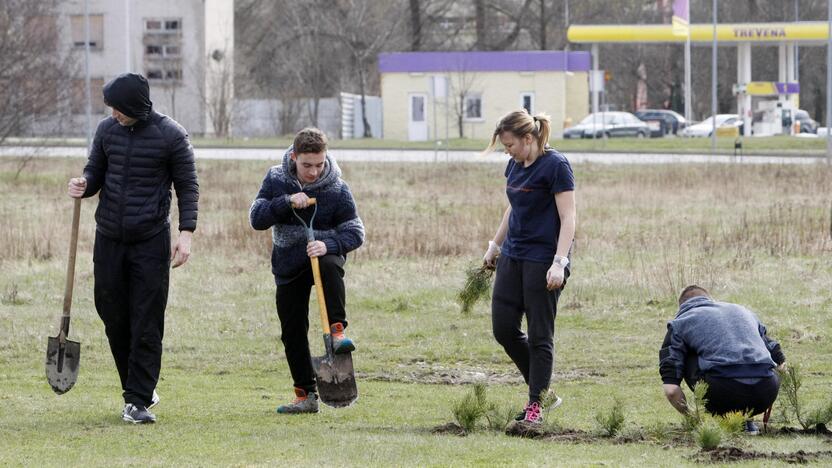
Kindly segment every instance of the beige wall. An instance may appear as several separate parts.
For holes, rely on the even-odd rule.
[[[448,76],[449,94],[448,99],[437,99],[435,106],[436,119],[434,119],[434,101],[431,94],[431,77],[440,73],[386,73],[381,75],[381,92],[383,103],[384,139],[408,140],[408,124],[409,94],[422,93],[427,96],[428,139],[459,138],[459,129],[455,110],[459,99],[454,97],[458,91],[467,89],[469,93],[479,93],[482,97],[482,119],[478,121],[465,121],[463,125],[465,138],[489,138],[498,120],[507,113],[521,108],[521,93],[534,92],[534,112],[545,112],[552,117],[554,137],[562,133],[564,117],[569,116],[575,121],[588,114],[588,91],[587,74],[583,72],[564,73],[560,72],[474,72],[443,74]],[[451,118],[446,128],[446,115]]]

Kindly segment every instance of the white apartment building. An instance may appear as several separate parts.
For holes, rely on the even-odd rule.
[[[191,135],[211,135],[224,132],[216,126],[228,125],[233,98],[234,30],[234,0],[86,0],[89,19],[90,70],[92,97],[93,126],[107,113],[101,91],[104,83],[124,72],[140,73],[147,77],[155,110],[172,117],[184,126]],[[86,110],[84,70],[85,30],[85,0],[63,0],[55,24],[61,32],[60,46],[69,48],[75,68],[68,109],[59,128],[62,133],[69,135],[86,134]]]

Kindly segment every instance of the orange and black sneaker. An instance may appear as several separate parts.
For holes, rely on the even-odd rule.
[[[284,414],[292,414],[317,413],[319,410],[318,395],[314,392],[309,392],[297,387],[294,390],[296,397],[291,403],[279,406],[276,410],[277,413]]]
[[[331,333],[333,352],[336,354],[348,353],[355,350],[355,346],[352,340],[345,336],[343,323],[337,322],[332,324],[331,325]]]

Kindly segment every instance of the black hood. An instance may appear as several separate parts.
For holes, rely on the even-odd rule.
[[[118,76],[106,84],[103,89],[104,100],[107,105],[117,110],[128,117],[145,120],[150,116],[152,109],[152,103],[149,96],[149,88],[148,81],[142,75],[131,73],[126,73]]]

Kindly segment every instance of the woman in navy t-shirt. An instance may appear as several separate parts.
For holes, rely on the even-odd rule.
[[[501,119],[495,130],[487,151],[493,150],[498,139],[510,158],[505,171],[506,189],[509,205],[483,259],[486,266],[497,267],[492,300],[492,324],[494,336],[517,366],[529,387],[529,401],[518,419],[531,424],[541,424],[543,417],[541,400],[549,386],[553,369],[554,327],[558,299],[569,275],[569,256],[576,226],[575,189],[573,172],[567,158],[547,145],[551,129],[550,119],[545,113],[534,116],[523,110],[510,113]],[[520,328],[524,312],[528,325],[526,333]],[[560,405],[562,400],[556,396],[549,409]]]

